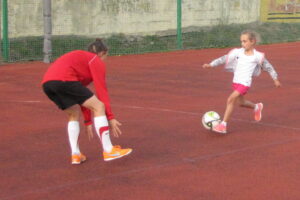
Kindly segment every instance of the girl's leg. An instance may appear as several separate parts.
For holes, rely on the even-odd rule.
[[[227,100],[227,104],[223,120],[223,122],[227,123],[228,122],[231,115],[233,111],[235,105],[237,101],[241,96],[239,92],[237,91],[233,91],[231,95],[229,96]]]
[[[94,116],[94,124],[96,131],[96,132],[100,139],[101,140],[104,152],[106,152],[108,153],[112,151],[113,147],[112,143],[111,143],[109,131],[109,126],[108,121],[105,114],[105,107],[103,103],[94,95],[83,103],[82,106],[83,106],[89,109],[93,112]]]
[[[231,95],[228,97],[227,102],[226,109],[224,115],[223,121],[219,124],[213,127],[212,130],[219,133],[223,133],[223,134],[227,133],[227,123],[233,111],[235,105],[237,101],[240,96],[240,93],[236,91],[233,91]]]
[[[262,113],[263,105],[262,103],[258,103],[256,104],[252,102],[245,99],[244,96],[240,96],[238,100],[239,100],[239,103],[241,107],[244,107],[249,108],[254,110],[254,118],[256,121],[260,121],[262,117]]]
[[[245,99],[244,96],[239,96],[238,101],[239,105],[242,107],[249,108],[250,109],[254,109],[255,108],[255,104],[252,102]]]

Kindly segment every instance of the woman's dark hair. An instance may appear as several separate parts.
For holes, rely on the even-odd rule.
[[[88,51],[93,53],[97,53],[96,54],[100,52],[107,52],[108,50],[107,46],[103,43],[102,39],[98,38],[96,38],[96,40],[88,45]]]

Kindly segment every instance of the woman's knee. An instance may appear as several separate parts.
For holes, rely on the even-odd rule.
[[[100,101],[99,101],[95,104],[94,109],[94,111],[97,112],[105,112],[105,107],[104,103],[103,103]]]
[[[84,106],[91,110],[92,112],[97,113],[105,113],[105,107],[104,103],[99,100],[96,96],[92,96],[92,97],[83,103],[83,107]]]
[[[69,120],[70,121],[78,121],[80,116],[79,108],[72,107],[67,109],[66,108],[65,113],[67,113]]]

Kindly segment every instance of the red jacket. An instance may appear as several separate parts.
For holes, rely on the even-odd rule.
[[[48,69],[46,73],[43,78],[42,83],[53,80],[68,81],[79,81],[85,86],[89,85],[93,81],[96,92],[97,96],[105,105],[106,115],[109,120],[115,118],[111,110],[109,97],[108,92],[106,87],[105,76],[105,65],[103,61],[95,54],[90,52],[80,50],[76,50],[70,52],[63,55],[54,62]],[[86,121],[91,122],[91,117],[90,110],[81,108]]]

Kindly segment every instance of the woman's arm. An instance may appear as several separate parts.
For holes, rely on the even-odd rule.
[[[95,58],[89,65],[90,65],[90,70],[92,75],[93,81],[97,96],[99,99],[99,100],[103,102],[105,106],[105,112],[108,120],[114,119],[114,116],[111,109],[109,96],[106,85],[105,76],[105,65],[99,58]]]

